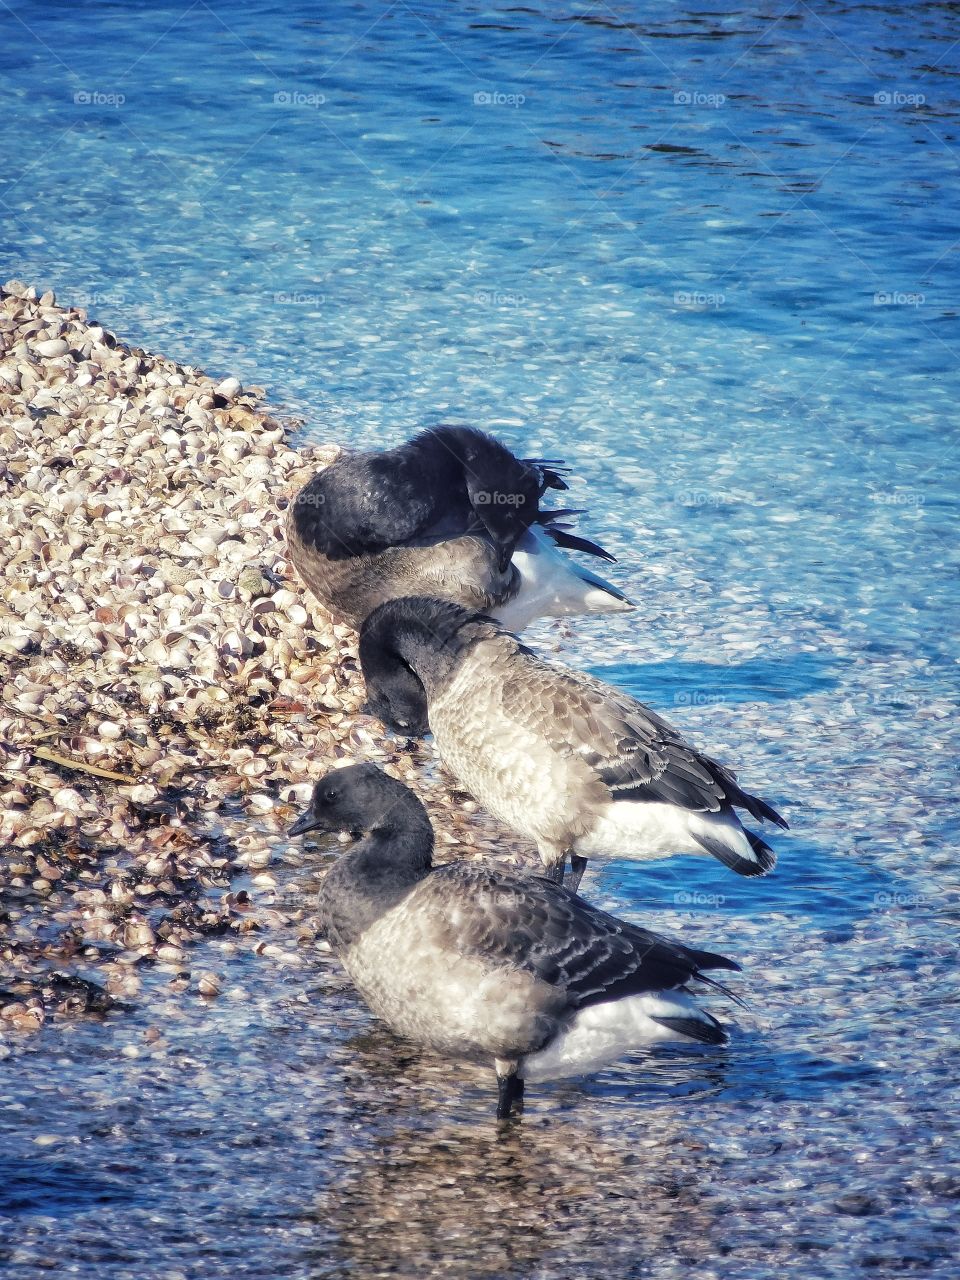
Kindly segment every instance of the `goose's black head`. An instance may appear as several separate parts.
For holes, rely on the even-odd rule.
[[[365,619],[360,632],[359,656],[367,693],[366,709],[394,731],[410,736],[422,736],[430,731],[428,714],[430,702],[454,675],[462,657],[476,642],[500,631],[495,621],[452,602],[423,597],[404,597],[382,603]]]
[[[367,678],[367,699],[363,709],[366,713],[376,717],[393,732],[411,737],[422,737],[429,733],[428,706],[422,683],[416,675],[401,658],[376,679]]]
[[[289,830],[290,836],[298,836],[310,831],[330,833],[345,831],[357,836],[381,829],[391,829],[408,825],[405,818],[412,805],[422,812],[420,802],[404,784],[386,774],[374,764],[359,764],[331,771],[316,783],[309,806]]]
[[[407,658],[399,651],[410,643],[416,647],[416,637],[409,624],[418,620],[409,614],[406,603],[398,609],[396,601],[390,601],[373,611],[362,625],[359,651],[367,698],[363,711],[376,717],[393,732],[420,738],[429,732],[428,699],[422,680]]]

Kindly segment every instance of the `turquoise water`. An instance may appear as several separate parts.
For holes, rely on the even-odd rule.
[[[45,1252],[80,1276],[142,1275],[136,1259],[148,1248],[161,1275],[319,1275],[448,1264],[452,1274],[721,1275],[955,1274],[956,1117],[957,888],[956,705],[958,425],[957,192],[960,47],[953,6],[842,3],[522,5],[354,4],[330,13],[310,4],[0,5],[2,255],[9,274],[55,290],[131,341],[265,388],[315,438],[362,444],[398,441],[425,424],[456,417],[493,429],[514,445],[573,463],[588,530],[619,554],[618,580],[641,605],[634,620],[542,628],[537,638],[664,710],[790,817],[777,874],[757,885],[710,865],[594,871],[584,887],[595,900],[738,957],[752,1008],[720,1067],[695,1055],[622,1065],[583,1085],[541,1090],[512,1148],[492,1143],[487,1083],[413,1064],[393,1043],[355,1054],[370,1021],[322,956],[308,975],[257,970],[247,1000],[186,1014],[155,1072],[120,1053],[164,1007],[161,988],[124,1022],[48,1029],[2,1068],[12,1150],[22,1156],[7,1208],[10,1276],[31,1276]],[[583,1189],[578,1228],[533,1229],[571,1176],[558,1152],[581,1147],[585,1177],[614,1179],[615,1212]],[[389,1248],[355,1222],[403,1221]],[[193,1204],[200,1225],[186,1242],[176,1227]],[[642,1153],[630,1196],[626,1149]],[[207,1102],[188,1096],[193,1070]],[[428,1233],[449,1243],[431,1256]]]

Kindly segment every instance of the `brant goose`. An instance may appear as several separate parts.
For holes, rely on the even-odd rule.
[[[370,1009],[396,1032],[452,1058],[494,1063],[499,1087],[497,1118],[505,1118],[522,1099],[524,1082],[590,1073],[641,1046],[666,1040],[722,1045],[729,1037],[719,1022],[698,1005],[687,984],[697,980],[736,998],[703,971],[740,968],[735,962],[713,953],[691,949],[594,908],[572,892],[544,878],[524,876],[490,864],[458,862],[432,867],[433,831],[424,807],[408,788],[370,763],[333,770],[316,784],[310,805],[289,833],[346,831],[363,838],[336,861],[323,880],[319,903],[321,929]]]
[[[616,587],[569,559],[559,548],[579,550],[612,562],[613,557],[596,544],[573,534],[563,519],[581,513],[571,509],[549,511],[539,508],[546,489],[567,489],[559,461],[519,460],[501,443],[477,429],[446,425],[423,432],[398,448],[346,454],[305,485],[292,504],[286,525],[290,559],[310,591],[334,613],[357,626],[380,603],[402,595],[427,594],[497,614],[506,625],[519,630],[536,617],[626,611],[634,607]]]
[[[416,736],[432,730],[440,757],[461,784],[496,817],[537,844],[542,860],[560,880],[569,853],[575,889],[589,857],[647,859],[682,853],[710,853],[741,876],[763,875],[775,865],[775,855],[761,837],[743,828],[734,808],[785,827],[787,823],[770,805],[740,788],[732,772],[690,746],[672,725],[626,693],[589,676],[543,660],[492,619],[452,604],[425,598],[406,598],[382,604],[363,624],[359,652],[368,695],[367,709],[396,731]]]

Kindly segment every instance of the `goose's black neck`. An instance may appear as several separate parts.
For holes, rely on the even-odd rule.
[[[465,653],[481,639],[499,632],[499,627],[493,620],[452,603],[425,597],[407,597],[387,602],[378,608],[365,622],[361,632],[360,655],[365,677],[388,675],[396,679],[396,661],[400,660],[418,677],[429,699],[444,686]]]
[[[373,824],[368,835],[368,842],[376,844],[378,853],[398,865],[404,865],[423,873],[431,868],[434,838],[432,825],[423,804],[410,789],[395,783],[392,792],[393,799],[391,805]]]
[[[368,835],[339,859],[327,874],[320,893],[319,909],[322,931],[337,952],[349,946],[381,918],[400,904],[431,871],[434,836],[424,806],[409,792],[408,799],[401,798]]]

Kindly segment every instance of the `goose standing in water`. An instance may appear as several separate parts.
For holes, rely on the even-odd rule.
[[[292,502],[286,526],[291,562],[310,590],[333,614],[358,626],[377,605],[399,596],[425,594],[493,613],[518,631],[536,617],[628,611],[634,607],[617,588],[568,558],[559,548],[579,550],[612,562],[613,557],[594,543],[573,534],[562,520],[579,512],[540,510],[540,502],[547,489],[567,489],[559,462],[519,459],[493,437],[473,428],[445,425],[424,432],[402,445],[382,452],[347,453],[310,481]]]
[[[369,710],[396,731],[415,736],[432,731],[441,759],[467,791],[506,825],[536,842],[542,860],[560,879],[569,854],[575,889],[590,857],[648,859],[683,853],[711,854],[745,877],[764,874],[775,865],[775,854],[760,837],[742,826],[735,809],[786,828],[787,822],[765,802],[740,788],[733,773],[689,745],[672,725],[626,693],[589,676],[543,660],[492,619],[443,601],[408,597],[381,605],[365,622],[360,637],[360,659],[367,689]]]
[[[310,806],[289,831],[292,836],[310,831],[359,833],[363,838],[337,860],[323,881],[319,904],[321,929],[370,1009],[396,1032],[451,1058],[494,1063],[499,1089],[497,1116],[504,1119],[522,1100],[524,1082],[590,1073],[643,1045],[669,1040],[721,1045],[729,1038],[720,1023],[697,1004],[687,984],[696,980],[730,994],[703,973],[707,970],[740,968],[722,955],[691,949],[596,909],[569,891],[545,879],[519,875],[489,864],[458,862],[432,867],[433,831],[424,807],[409,789],[370,763],[332,771],[316,784]]]

